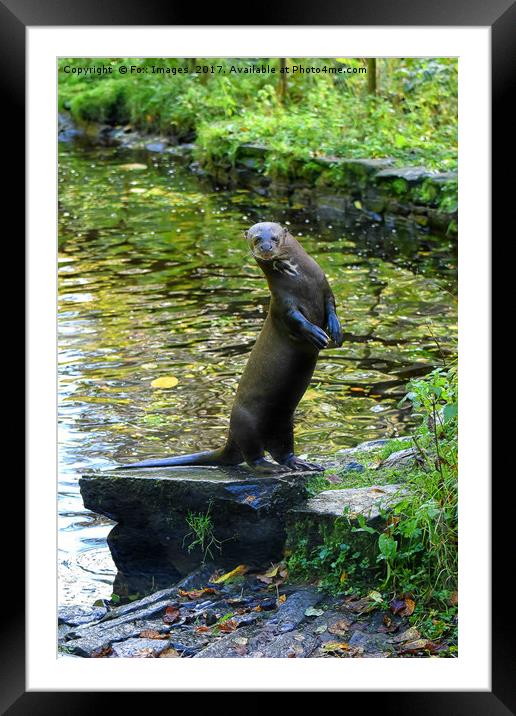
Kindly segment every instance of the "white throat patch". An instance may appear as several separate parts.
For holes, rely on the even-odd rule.
[[[288,274],[286,275],[294,276],[298,274],[298,265],[289,260],[273,260],[273,269],[281,273]]]

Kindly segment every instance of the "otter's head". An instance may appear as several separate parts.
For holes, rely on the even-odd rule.
[[[264,261],[271,261],[281,257],[284,252],[286,240],[288,236],[288,230],[277,223],[271,222],[261,222],[252,226],[245,234],[247,240],[252,253],[255,258]]]

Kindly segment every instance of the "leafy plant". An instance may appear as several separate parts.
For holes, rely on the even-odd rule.
[[[206,513],[195,513],[190,511],[186,517],[186,521],[191,530],[184,538],[183,543],[190,537],[194,538],[187,547],[189,552],[193,550],[198,545],[203,553],[203,564],[208,556],[213,557],[212,547],[222,551],[222,542],[215,537],[213,520],[210,514],[211,502]]]
[[[457,441],[458,415],[457,370],[455,365],[436,369],[423,378],[410,382],[403,403],[409,401],[420,421],[411,439],[420,460],[412,466],[387,472],[399,482],[402,475],[406,489],[390,511],[383,511],[384,528],[375,528],[367,524],[363,516],[358,518],[358,525],[349,522],[345,515],[337,520],[332,528],[319,527],[318,546],[313,547],[313,526],[299,521],[291,531],[291,554],[289,558],[289,573],[301,575],[337,592],[346,592],[351,584],[341,574],[352,575],[354,587],[358,578],[393,594],[411,593],[420,607],[415,618],[421,618],[423,604],[437,603],[454,613],[448,602],[457,589],[458,446]],[[350,532],[356,535],[361,532],[376,536],[375,552],[372,556],[369,549],[350,549]],[[375,454],[369,454],[369,460],[384,458],[393,452],[407,447],[407,441],[392,440]],[[350,485],[327,482],[327,478],[318,476],[311,484],[312,492]],[[356,476],[372,484],[381,481],[383,470],[368,468]]]

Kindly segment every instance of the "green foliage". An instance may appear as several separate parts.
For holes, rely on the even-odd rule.
[[[222,542],[215,537],[213,520],[209,514],[211,503],[206,513],[197,513],[189,512],[186,518],[186,522],[192,531],[186,535],[183,542],[187,540],[190,536],[193,538],[187,548],[190,553],[198,545],[203,552],[203,564],[207,557],[213,558],[212,548],[217,548],[220,552],[222,548]]]
[[[387,581],[391,580],[394,588],[405,591],[417,591],[425,601],[441,593],[456,589],[457,556],[458,466],[458,443],[457,439],[458,421],[457,365],[447,369],[436,369],[423,380],[413,381],[409,384],[409,391],[405,399],[410,401],[416,414],[421,418],[420,426],[412,438],[422,461],[421,468],[413,472],[408,484],[410,494],[395,507],[389,530],[389,536],[397,541],[398,553],[386,559],[391,572],[387,577]]]
[[[383,459],[393,452],[407,447],[407,441],[392,440],[379,451],[363,455],[371,462],[364,473],[358,473],[350,479],[364,480],[363,484],[376,484],[385,478],[386,471],[394,483],[404,481],[407,489],[390,511],[383,514],[385,527],[378,529],[369,526],[361,516],[356,527],[344,517],[335,522],[334,528],[321,528],[316,547],[306,523],[300,522],[291,533],[292,553],[289,559],[289,569],[336,592],[348,590],[347,579],[341,580],[342,573],[365,576],[369,574],[369,585],[394,594],[407,593],[413,595],[418,606],[413,621],[421,625],[426,618],[425,604],[437,603],[444,612],[435,624],[426,625],[426,633],[443,632],[451,628],[456,609],[448,604],[457,587],[457,571],[458,447],[457,443],[458,415],[457,368],[453,366],[434,370],[424,378],[411,381],[402,403],[409,402],[420,422],[412,437],[419,459],[418,465],[400,470],[375,470],[372,466],[374,460]],[[376,535],[374,556],[361,550],[351,553],[344,535],[353,532]],[[310,484],[312,493],[325,489],[357,486],[346,481],[353,473],[345,472],[343,484],[328,483],[325,476],[314,478]],[[367,557],[369,572],[359,571],[358,566],[364,568]]]
[[[321,69],[319,74],[288,74],[285,96],[278,92],[279,75],[257,74],[230,74],[230,66],[250,67],[267,62],[276,67],[277,60],[227,60],[202,58],[203,65],[216,67],[214,73],[183,72],[172,77],[153,74],[152,67],[156,65],[176,71],[187,68],[188,60],[174,59],[131,58],[86,60],[68,58],[59,61],[59,94],[61,107],[68,107],[75,119],[116,123],[130,122],[136,127],[173,135],[181,139],[193,134],[197,136],[198,159],[207,165],[233,163],[239,146],[246,143],[265,143],[269,149],[265,170],[272,177],[290,177],[307,171],[317,177],[322,171],[316,160],[321,155],[357,158],[393,157],[398,164],[422,164],[431,169],[455,169],[457,149],[457,61],[452,58],[382,58],[377,61],[378,87],[376,96],[367,94],[367,74],[333,74],[322,69],[345,65],[357,71],[364,68],[364,61],[352,58],[294,60]],[[112,66],[113,75],[90,74],[83,76],[64,72],[64,66],[78,68],[102,63]],[[148,71],[142,75],[119,74],[117,68],[121,63]],[[325,181],[338,181],[338,165],[329,168]]]
[[[288,561],[289,579],[311,582],[331,593],[336,594],[342,593],[346,594],[357,593],[371,582],[375,571],[374,555],[369,553],[365,544],[363,551],[354,547],[358,541],[351,538],[352,529],[348,518],[344,516],[335,520],[330,524],[314,524],[309,518],[301,519],[289,528],[288,547],[291,551]],[[313,547],[314,542],[318,543],[318,547]],[[314,532],[318,533],[314,540]]]

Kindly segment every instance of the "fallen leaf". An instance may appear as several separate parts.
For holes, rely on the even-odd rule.
[[[322,647],[323,652],[346,651],[350,651],[350,645],[346,642],[326,642]]]
[[[158,658],[180,658],[180,654],[177,650],[173,648],[170,648],[165,650],[160,653]]]
[[[414,641],[403,643],[397,653],[404,654],[411,654],[416,653],[422,651],[428,651],[433,653],[439,650],[439,645],[429,640],[425,639],[419,639]]]
[[[368,597],[365,597],[354,601],[350,601],[346,603],[347,608],[355,613],[360,614],[364,614],[370,612],[379,607],[379,603],[374,600],[372,600]]]
[[[180,616],[180,611],[178,607],[173,605],[169,605],[171,606],[166,607],[165,612],[163,619],[164,623],[169,624],[176,622]]]
[[[233,619],[229,619],[217,625],[216,624],[217,629],[221,632],[225,633],[229,633],[234,631],[237,629],[238,625],[237,621]]]
[[[179,382],[177,378],[172,376],[167,377],[163,377],[155,379],[151,383],[152,388],[171,388],[176,386]]]
[[[239,565],[233,570],[217,578],[209,580],[216,584],[223,583],[241,575],[245,574],[249,568],[245,565]]]
[[[192,600],[196,599],[204,595],[209,594],[218,594],[217,590],[213,588],[208,587],[200,589],[188,591],[182,590],[178,590],[178,595],[182,597],[186,597]]]
[[[414,611],[416,604],[414,600],[410,597],[402,597],[400,598],[394,598],[389,604],[390,609],[394,614],[402,616],[410,616]]]
[[[305,616],[320,616],[324,614],[324,610],[320,609],[317,609],[313,607],[309,607],[304,611]]]
[[[341,619],[336,621],[329,625],[328,624],[328,629],[329,633],[341,636],[345,634],[349,629],[352,623],[345,619]]]
[[[400,611],[404,608],[405,604],[404,600],[393,598],[389,604],[389,606],[393,614],[399,614]]]
[[[154,639],[159,639],[163,640],[169,638],[167,634],[163,634],[155,630],[150,629],[142,631],[139,635],[139,637],[143,638]]]
[[[370,599],[378,603],[382,603],[383,602],[383,598],[381,594],[377,591],[372,590],[374,591],[369,592],[368,597]]]
[[[386,613],[385,613],[383,617],[383,623],[386,627],[390,628],[392,624],[392,620],[390,616]]]
[[[415,627],[411,627],[404,632],[393,637],[389,640],[393,643],[409,642],[414,641],[420,639],[420,633]]]
[[[211,632],[210,627],[204,625],[200,625],[194,628],[197,633],[202,633]]]
[[[277,600],[278,605],[282,604],[282,603],[286,602],[287,596],[286,598],[286,594],[283,594],[279,596]]]
[[[258,575],[257,576],[258,579],[267,578],[272,578],[276,576],[280,570],[286,566],[283,562],[280,562],[270,568],[265,573]]]
[[[405,598],[405,608],[400,615],[405,616],[409,616],[413,614],[416,604],[414,600],[409,598]]]

